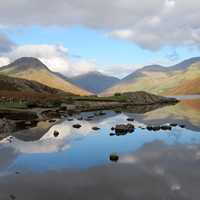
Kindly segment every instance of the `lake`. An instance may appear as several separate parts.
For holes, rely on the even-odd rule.
[[[25,200],[43,200],[94,199],[108,200],[115,199],[123,200],[121,199],[176,200],[198,200],[200,195],[200,99],[196,98],[184,98],[181,102],[175,105],[159,107],[160,106],[147,106],[130,108],[119,113],[112,111],[104,111],[105,115],[95,117],[94,112],[82,113],[69,119],[63,119],[53,126],[44,134],[40,135],[38,139],[33,139],[31,132],[27,130],[26,137],[20,137],[20,134],[14,134],[0,141],[0,200],[14,199]],[[119,124],[126,124],[131,122],[135,127],[134,132],[120,135],[115,135],[111,128]],[[169,125],[173,123],[172,130],[149,131],[146,126]],[[79,129],[73,128],[74,123],[82,125]],[[127,121],[128,118],[134,118],[133,122]],[[100,130],[93,130],[93,127],[98,127]],[[84,120],[78,120],[81,116]]]

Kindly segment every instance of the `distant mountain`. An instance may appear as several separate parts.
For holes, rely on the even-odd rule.
[[[0,68],[0,74],[1,74],[13,77],[26,79],[29,80],[36,81],[45,85],[67,92],[79,95],[90,95],[91,93],[87,91],[76,86],[55,73],[49,70],[46,65],[45,65],[39,60],[35,58],[29,57],[23,57],[6,66]]]
[[[121,80],[117,78],[112,76],[108,76],[96,71],[92,71],[94,72],[89,72],[85,74],[73,77],[74,78],[71,78],[72,83],[73,83],[84,89],[96,94],[100,93],[104,90],[116,84]]]
[[[158,65],[152,65],[144,67],[132,73],[123,79],[117,84],[109,88],[102,93],[106,95],[111,94],[118,92],[142,91],[150,92],[155,94],[170,95],[196,94],[200,94],[200,85],[198,81],[200,77],[200,57],[194,57],[196,58],[187,59],[182,62],[170,67],[166,67]]]

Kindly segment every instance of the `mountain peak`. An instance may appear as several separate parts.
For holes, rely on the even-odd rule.
[[[82,76],[95,75],[103,75],[101,72],[97,71],[90,71],[84,74],[78,76]]]
[[[95,94],[101,93],[101,92],[107,88],[108,88],[119,82],[119,79],[115,77],[111,76],[108,76],[98,71],[89,71],[91,72],[74,77],[71,78],[71,81],[75,84]]]
[[[48,69],[46,65],[42,63],[39,59],[32,57],[21,57],[10,64],[7,66],[16,66],[18,68],[23,69],[34,68],[35,70],[35,68],[39,69],[37,68],[44,69]]]

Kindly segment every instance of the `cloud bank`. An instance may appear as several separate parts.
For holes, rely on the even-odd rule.
[[[18,26],[29,26],[36,25],[49,27],[50,26],[56,26],[63,27],[76,25],[80,25],[94,29],[105,31],[108,36],[132,41],[144,48],[152,50],[157,50],[164,46],[176,45],[199,45],[200,39],[200,28],[199,24],[200,14],[200,1],[194,0],[155,0],[151,1],[147,0],[120,0],[83,0],[60,0],[56,1],[42,0],[8,0],[0,2],[0,26],[5,26],[9,27]]]

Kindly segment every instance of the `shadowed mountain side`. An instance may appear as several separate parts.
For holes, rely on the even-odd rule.
[[[89,72],[86,74],[81,75],[71,78],[71,82],[79,86],[80,87],[85,89],[91,92],[96,94],[100,93],[104,90],[116,84],[121,80],[117,78],[112,76],[108,76],[103,74],[99,72],[93,71],[95,72]]]
[[[13,77],[26,79],[29,80],[36,81],[43,84],[57,89],[62,90],[65,92],[68,92],[79,95],[90,95],[91,93],[76,86],[59,76],[55,73],[51,72],[42,62],[35,58],[27,57],[23,57],[8,65],[0,68],[0,74],[2,74]]]
[[[66,94],[62,91],[54,88],[49,87],[46,85],[39,83],[35,81],[31,81],[24,79],[11,77],[3,75],[0,75],[0,92],[34,92],[46,94]]]

